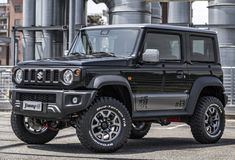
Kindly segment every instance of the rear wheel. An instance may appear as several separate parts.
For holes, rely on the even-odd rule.
[[[147,135],[147,134],[149,131],[151,127],[151,122],[134,122],[133,121],[132,126],[131,132],[130,139],[140,139]]]
[[[206,97],[201,97],[199,101],[194,114],[191,119],[191,130],[194,137],[197,141],[204,144],[215,143],[220,140],[223,134],[225,126],[225,114],[223,105],[220,100],[215,97],[208,96]]]
[[[12,113],[11,118],[11,123],[12,129],[16,136],[21,140],[26,143],[31,144],[44,144],[50,141],[55,138],[58,133],[58,131],[56,130],[52,130],[48,127],[48,123],[45,121],[33,118],[23,116]]]
[[[83,113],[78,121],[77,135],[81,143],[87,148],[92,151],[97,152],[114,152],[120,148],[126,143],[128,138],[130,134],[131,124],[131,120],[130,115],[128,111],[124,105],[117,100],[112,98],[106,97],[97,98],[89,108],[89,109],[84,112]]]

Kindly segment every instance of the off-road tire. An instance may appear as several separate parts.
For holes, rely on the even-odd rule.
[[[131,133],[130,135],[130,139],[140,139],[147,135],[151,127],[151,122],[143,122],[144,124],[145,125],[141,128],[137,128],[132,125]]]
[[[77,135],[82,145],[86,147],[88,149],[93,152],[97,152],[106,153],[113,152],[121,148],[127,141],[129,137],[131,129],[131,123],[132,125],[130,114],[127,109],[122,103],[115,99],[110,97],[97,97],[87,110],[83,112],[78,120],[77,131]],[[118,136],[110,142],[106,142],[98,141],[100,140],[96,138],[92,132],[92,120],[95,116],[97,113],[101,112],[106,109],[110,110],[118,115],[120,119],[121,129]]]
[[[199,99],[198,103],[195,109],[194,115],[192,117],[190,122],[191,130],[192,134],[196,141],[203,144],[209,144],[218,142],[222,136],[224,131],[225,125],[225,114],[224,107],[220,100],[218,98],[210,96],[206,96]],[[208,134],[205,125],[206,112],[210,106],[212,106],[217,110],[219,115],[220,123],[218,126],[218,131],[216,134],[212,135]]]
[[[18,138],[24,142],[28,144],[44,144],[50,141],[55,138],[58,133],[58,131],[48,129],[42,133],[40,134],[34,134],[29,132],[26,128],[24,124],[24,116],[20,115],[19,115],[12,113],[11,116],[11,126],[13,131]]]

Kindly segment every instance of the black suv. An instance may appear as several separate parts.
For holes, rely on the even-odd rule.
[[[217,37],[214,32],[189,28],[160,25],[143,24],[139,25],[117,25],[83,28],[77,36],[67,56],[59,58],[22,62],[13,69],[13,80],[16,86],[11,93],[13,109],[11,123],[13,130],[17,137],[28,144],[43,144],[48,142],[56,136],[59,130],[69,127],[75,127],[78,138],[83,145],[92,151],[99,152],[113,152],[120,148],[126,143],[128,138],[137,139],[144,137],[150,129],[152,123],[159,123],[166,126],[172,122],[184,122],[191,126],[191,130],[194,137],[199,143],[215,143],[221,138],[225,125],[225,116],[224,109],[228,97],[224,94],[223,79],[223,73],[221,68]]]

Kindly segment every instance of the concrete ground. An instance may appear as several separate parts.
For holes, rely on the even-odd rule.
[[[195,142],[191,134],[190,129],[187,125],[179,123],[175,123],[165,127],[162,127],[158,125],[154,125],[146,138],[139,140],[131,140],[120,150],[115,153],[105,154],[95,154],[88,151],[80,144],[75,134],[75,130],[71,128],[60,131],[59,135],[51,142],[45,145],[27,145],[16,138],[11,129],[10,124],[10,112],[0,112],[0,159],[21,159],[44,160],[80,159],[108,159],[112,160],[121,159],[125,160],[132,159],[146,159],[169,160],[191,160],[210,160],[214,159],[219,160],[235,160],[235,120],[227,120],[225,133],[222,139],[219,143],[210,145],[202,145]]]

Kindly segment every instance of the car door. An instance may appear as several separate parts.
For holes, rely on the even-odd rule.
[[[187,92],[188,86],[188,72],[186,66],[184,62],[184,47],[183,42],[184,34],[173,32],[175,31],[164,31],[149,30],[146,34],[143,48],[142,53],[143,53],[148,49],[154,49],[159,51],[160,57],[160,61],[156,63],[150,63],[142,62],[139,67],[136,71],[134,78],[135,86],[136,107],[136,111],[144,111],[148,110],[157,111],[169,110],[184,109],[188,96]]]

